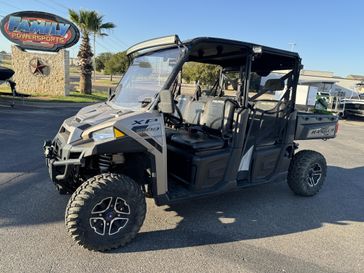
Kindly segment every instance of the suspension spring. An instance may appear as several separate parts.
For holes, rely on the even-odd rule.
[[[105,154],[103,155],[99,155],[98,163],[101,174],[102,173],[108,172],[111,166],[112,162],[112,155]]]

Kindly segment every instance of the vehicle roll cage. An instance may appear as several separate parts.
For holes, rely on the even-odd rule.
[[[164,48],[183,44],[181,40],[179,39],[178,35],[171,35],[169,36],[165,36],[157,38],[147,40],[136,44],[128,48],[126,52],[127,56],[134,57],[134,55],[138,52],[142,52],[149,49],[153,49],[153,51],[156,51]]]
[[[182,42],[177,35],[171,35],[145,41],[137,44],[131,47],[126,51],[130,61],[136,57],[152,51],[157,51],[173,47],[183,47],[182,55],[169,77],[166,81],[162,89],[169,89],[172,85],[185,62],[190,61],[220,65],[224,68],[231,66],[240,67],[240,74],[241,84],[238,88],[236,99],[240,106],[247,108],[250,101],[253,101],[265,93],[270,90],[264,90],[249,98],[248,94],[250,85],[251,76],[251,72],[256,72],[264,76],[275,70],[291,70],[279,79],[282,81],[287,81],[286,91],[292,89],[291,101],[294,108],[296,96],[296,87],[298,82],[300,70],[304,67],[301,64],[301,59],[297,53],[254,44],[245,42],[218,38],[202,37],[196,38]],[[282,98],[289,100],[289,92],[285,92]]]

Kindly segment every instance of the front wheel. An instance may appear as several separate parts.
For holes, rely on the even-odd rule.
[[[66,209],[65,218],[66,227],[73,238],[78,244],[90,250],[105,251],[117,248],[126,244],[134,238],[142,225],[145,218],[146,208],[145,197],[139,185],[130,178],[126,176],[117,174],[102,174],[91,178],[82,184],[73,194],[69,201]]]
[[[320,190],[326,177],[327,167],[326,161],[324,157],[319,153],[314,151],[308,150],[303,150],[295,154],[291,162],[289,169],[287,181],[289,186],[292,191],[298,195],[305,196],[312,196],[318,193]]]

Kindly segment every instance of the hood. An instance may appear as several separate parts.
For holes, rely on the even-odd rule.
[[[77,114],[65,120],[59,132],[65,132],[68,143],[75,141],[81,138],[82,132],[88,128],[99,124],[119,116],[132,112],[133,111],[127,110],[122,110],[114,108],[105,102],[87,106],[79,110]]]
[[[79,126],[80,124],[85,125],[91,126],[99,124],[110,119],[134,112],[136,110],[128,109],[124,109],[116,108],[105,102],[94,104],[93,105],[87,106],[79,110],[79,111],[72,119],[73,126]]]
[[[104,102],[103,103],[99,103],[82,108],[74,117],[74,121],[78,123],[87,124],[92,126],[98,124],[124,113],[119,109],[112,108],[109,104],[108,104]]]

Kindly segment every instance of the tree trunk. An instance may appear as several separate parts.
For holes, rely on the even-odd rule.
[[[91,74],[85,74],[81,73],[80,76],[80,92],[86,94],[91,94],[92,86]]]
[[[91,94],[92,88],[92,83],[91,79],[93,66],[92,65],[92,57],[93,55],[91,50],[89,36],[87,32],[83,32],[85,33],[82,33],[82,41],[80,47],[79,53],[78,54],[80,70],[80,92],[86,94]]]
[[[110,76],[110,80],[112,83],[113,78],[113,74],[111,72]]]

